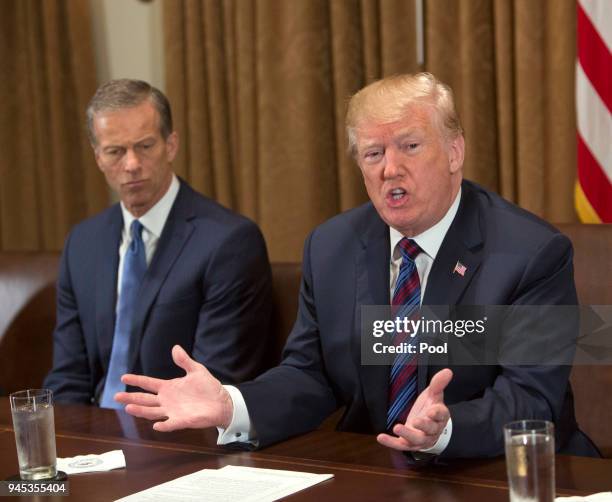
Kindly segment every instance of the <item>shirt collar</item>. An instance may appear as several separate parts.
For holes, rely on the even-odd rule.
[[[160,237],[169,213],[176,198],[180,187],[177,177],[173,174],[170,186],[161,199],[148,211],[138,219],[146,230],[154,236],[158,238]],[[124,235],[129,235],[129,231],[132,221],[136,218],[127,210],[122,201],[120,204],[124,222]]]
[[[461,186],[454,201],[442,219],[433,226],[416,236],[411,237],[419,246],[422,250],[434,260],[435,259],[447,232],[458,210],[459,204],[461,197]],[[394,253],[398,242],[405,236],[394,228],[389,227],[390,236],[391,254],[392,259],[397,259],[401,256]]]

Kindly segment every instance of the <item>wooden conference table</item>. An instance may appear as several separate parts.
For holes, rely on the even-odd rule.
[[[444,502],[449,501],[508,501],[508,491],[503,458],[491,460],[461,460],[415,469],[405,462],[403,455],[378,445],[373,436],[332,431],[326,428],[256,452],[233,451],[216,446],[216,431],[191,430],[165,434],[153,431],[148,421],[130,418],[123,412],[76,405],[55,405],[57,454],[61,457],[123,449],[128,468],[108,472],[74,475],[69,477],[70,499],[93,501],[113,500],[202,469],[235,465],[334,474],[334,478],[292,496],[289,500],[314,500],[318,502],[345,500],[411,500]],[[556,456],[557,495],[582,495],[612,489],[612,460]],[[18,472],[13,430],[8,399],[0,397],[0,479],[4,479]],[[46,497],[39,500],[67,500],[67,497]],[[128,422],[122,428],[121,419]]]

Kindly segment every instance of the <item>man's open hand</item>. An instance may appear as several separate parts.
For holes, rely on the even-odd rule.
[[[449,410],[444,403],[443,392],[452,379],[453,374],[450,369],[443,369],[434,375],[428,387],[421,392],[410,411],[405,424],[396,424],[393,428],[393,432],[397,437],[387,434],[378,434],[377,439],[380,444],[400,451],[415,451],[424,450],[433,446],[437,441],[444,429],[450,416]]]
[[[186,428],[205,428],[215,426],[226,428],[231,421],[233,413],[233,405],[230,395],[217,379],[213,377],[205,367],[192,359],[180,346],[175,345],[172,350],[172,357],[175,363],[187,372],[184,377],[166,380],[138,375],[126,374],[122,376],[122,383],[141,388],[149,392],[120,392],[115,395],[115,400],[126,405],[125,411],[134,416],[158,421],[152,426],[155,430],[165,432]]]

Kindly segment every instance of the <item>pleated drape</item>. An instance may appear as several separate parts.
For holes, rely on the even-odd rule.
[[[108,203],[108,194],[103,178],[95,166],[84,128],[84,109],[96,86],[88,0],[21,0],[1,2],[0,29],[0,65],[3,82],[0,88],[0,250],[59,250],[70,227],[79,220],[98,211]]]
[[[469,0],[428,0],[426,29],[427,69],[452,86],[456,94],[459,110],[466,132],[467,155],[465,169],[466,176],[484,184],[525,208],[553,222],[575,221],[573,194],[576,161],[574,87],[575,51],[575,3],[571,0]]]
[[[359,171],[347,154],[343,122],[348,97],[369,82],[390,74],[428,70],[453,87],[467,138],[466,176],[552,221],[573,221],[572,197],[575,163],[573,75],[574,51],[574,0],[425,0],[424,5],[425,62],[420,66],[416,58],[415,2],[407,0],[165,0],[164,5],[167,92],[173,104],[182,144],[176,169],[199,190],[257,221],[263,230],[273,260],[300,260],[304,238],[314,225],[367,199]]]

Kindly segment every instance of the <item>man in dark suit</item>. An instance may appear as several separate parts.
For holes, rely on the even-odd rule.
[[[43,385],[53,390],[58,401],[98,403],[106,407],[118,407],[112,396],[125,388],[119,377],[128,370],[160,378],[173,378],[183,373],[171,362],[170,349],[179,344],[223,382],[236,383],[256,376],[261,370],[268,338],[271,307],[271,277],[265,244],[257,225],[196,192],[173,174],[171,165],[178,149],[178,135],[173,129],[170,106],[164,94],[145,82],[133,80],[115,80],[102,85],[91,100],[87,112],[89,133],[97,164],[121,202],[76,226],[68,236],[62,257],[58,283],[57,323],[54,335],[54,364]]]
[[[446,367],[420,362],[394,391],[394,367],[361,364],[360,316],[362,306],[414,303],[428,305],[575,305],[571,242],[550,225],[463,178],[464,140],[450,90],[429,74],[395,76],[370,85],[352,97],[347,117],[348,143],[362,172],[371,202],[329,220],[312,232],[305,244],[298,316],[284,351],[282,363],[254,380],[234,387],[222,386],[178,347],[173,348],[174,361],[188,372],[185,378],[166,381],[134,375],[123,376],[124,381],[151,393],[119,393],[116,397],[131,414],[155,420],[154,429],[164,431],[187,427],[221,427],[220,443],[245,441],[261,447],[313,429],[338,407],[346,407],[338,427],[343,430],[378,434],[377,440],[388,447],[412,453],[453,457],[495,456],[503,452],[502,424],[519,419],[545,419],[555,422],[559,449],[577,454],[597,454],[576,426],[568,378],[571,367],[555,365],[518,366],[501,364]],[[189,402],[198,415],[186,413],[180,403]],[[414,360],[407,360],[400,368],[414,367]],[[505,335],[510,346],[514,339],[511,331]]]

